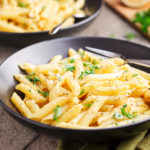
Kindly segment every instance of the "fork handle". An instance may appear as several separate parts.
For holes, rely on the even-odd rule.
[[[133,59],[125,59],[127,60],[127,64],[128,63],[134,67],[141,69],[148,72],[150,72],[150,64],[149,66],[150,62],[147,61],[149,60],[141,60],[141,62],[138,62]],[[139,59],[139,61],[140,61],[140,60]],[[143,68],[141,68],[141,67],[142,67]]]

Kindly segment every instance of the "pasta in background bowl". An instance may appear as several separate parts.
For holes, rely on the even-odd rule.
[[[2,0],[0,3],[0,31],[9,32],[14,32],[18,33],[31,32],[46,31],[50,31],[56,26],[60,23],[67,19],[62,26],[62,28],[65,28],[70,26],[74,24],[74,19],[71,15],[78,14],[85,14],[85,12],[81,9],[83,8],[85,4],[85,0],[58,0],[60,1],[54,0],[36,0],[32,1],[28,0]]]
[[[67,36],[75,34],[86,28],[96,17],[99,13],[101,9],[102,5],[102,0],[61,0],[60,1],[56,0],[36,0],[32,1],[26,0],[3,0],[1,1],[0,2],[0,39],[3,43],[7,43],[7,45],[17,45],[18,48],[22,48],[27,45],[33,44],[33,43],[49,39],[53,39],[54,38]],[[50,34],[49,36],[49,31],[51,30],[65,19],[68,18],[64,23],[61,30],[55,35],[51,36]],[[71,16],[74,14],[81,14],[85,13],[84,10],[87,10],[88,14],[90,14],[90,16],[82,20],[76,20]],[[83,10],[81,9],[84,5],[85,9]],[[18,41],[19,38],[19,43]]]
[[[70,57],[68,59],[68,50],[71,46],[74,49],[84,48],[86,46],[91,46],[123,54],[127,57],[131,57],[133,53],[137,53],[134,58],[141,58],[149,59],[149,48],[136,44],[124,41],[106,38],[86,37],[76,37],[74,38],[65,38],[44,42],[30,46],[10,56],[0,67],[0,72],[1,76],[0,81],[0,103],[8,112],[12,116],[23,124],[35,129],[57,137],[81,140],[103,141],[116,138],[116,139],[134,135],[148,128],[150,124],[149,113],[149,74],[138,70],[142,68],[135,69],[129,66],[120,58],[101,60],[99,58],[90,56],[85,52],[81,51],[80,55],[75,51],[71,49],[69,52]],[[27,75],[22,73],[18,67],[18,64],[29,73]],[[12,104],[11,99],[13,93],[12,101],[24,115],[23,117]],[[16,79],[22,82],[16,86],[16,82],[12,76],[16,75]],[[50,77],[48,79],[47,73],[48,75],[47,67],[54,72],[50,73]],[[26,94],[25,100],[21,101],[25,97],[17,90],[19,90]],[[15,85],[17,89],[14,95]],[[106,81],[109,77],[110,81]],[[49,85],[49,89],[45,86]],[[45,82],[45,77],[48,82]],[[145,71],[150,72],[150,70],[146,70]],[[61,54],[64,59],[62,60]],[[51,60],[50,64],[47,63]],[[28,64],[23,63],[28,62]],[[53,86],[55,84],[58,86]]]

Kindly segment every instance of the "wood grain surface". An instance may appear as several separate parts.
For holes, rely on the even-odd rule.
[[[150,2],[143,6],[144,7],[136,8],[131,8],[124,5],[121,1],[122,0],[105,0],[105,1],[107,4],[109,6],[113,9],[124,18],[130,23],[145,36],[149,39],[150,37],[150,35],[147,34],[141,31],[140,26],[139,24],[135,24],[130,21],[134,18],[134,17],[137,12],[148,10],[150,9]]]
[[[37,130],[37,132],[31,130],[20,124],[13,119],[0,107],[0,150],[56,150],[57,144],[57,140],[52,137],[45,135],[39,134]],[[113,33],[116,39],[117,38],[127,40],[125,37],[126,33],[132,32],[133,33],[137,35],[137,37],[131,41],[136,42],[145,45],[150,46],[150,43],[134,29],[117,15],[110,9],[105,6],[103,6],[101,13],[95,21],[90,27],[79,34],[76,36],[99,36],[108,37]],[[17,46],[15,47],[11,47],[7,45],[4,45],[0,40],[0,63],[7,57],[11,54],[18,50]]]

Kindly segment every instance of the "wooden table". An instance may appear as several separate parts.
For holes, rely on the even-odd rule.
[[[56,150],[57,144],[57,140],[51,137],[41,134],[41,135],[37,132],[35,132],[25,127],[17,122],[13,119],[0,107],[0,150]],[[138,37],[132,40],[132,41],[137,42],[144,45],[150,46],[150,45],[149,41],[148,41],[138,33],[128,24],[109,8],[105,6],[104,5],[101,13],[96,20],[90,27],[79,34],[76,36],[100,36],[107,37],[112,33],[114,33],[116,38],[122,39],[126,39],[124,37],[126,33],[131,32],[137,34]],[[2,46],[2,43],[0,43],[0,62],[1,62],[7,57],[17,50],[17,48],[13,47],[11,48],[5,45]]]

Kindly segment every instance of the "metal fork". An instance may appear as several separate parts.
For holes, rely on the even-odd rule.
[[[125,59],[127,63],[128,63],[136,67],[143,67],[144,69],[145,70],[150,69],[150,60],[140,59],[130,59],[124,58],[126,57],[122,55],[117,53],[104,50],[100,49],[87,46],[86,45],[85,50],[86,50],[93,53],[106,57],[111,58],[115,57],[119,57]]]

